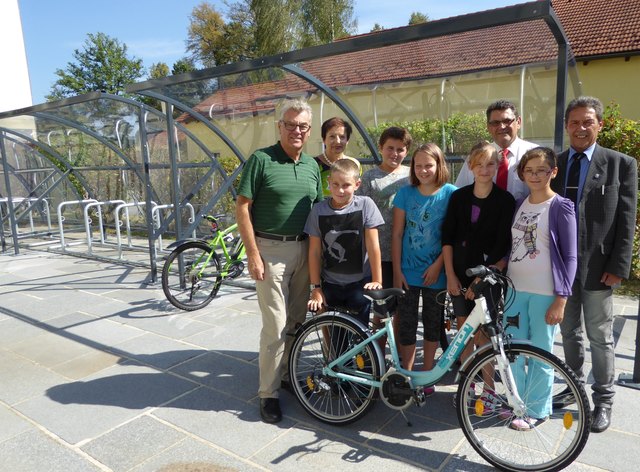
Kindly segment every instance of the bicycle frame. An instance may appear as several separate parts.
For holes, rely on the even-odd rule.
[[[374,343],[380,338],[386,335],[389,344],[394,366],[393,370],[405,376],[410,380],[412,388],[434,385],[444,377],[462,353],[465,347],[469,343],[480,326],[491,322],[491,317],[484,297],[480,297],[475,300],[474,308],[432,370],[428,371],[412,371],[402,368],[393,331],[390,327],[391,317],[384,319],[384,327],[355,346],[345,352],[336,359],[323,368],[323,374],[341,379],[355,382],[378,388],[382,385],[382,380],[373,379],[368,373],[360,372],[356,375],[333,371],[336,366],[342,365],[359,353],[366,344]],[[501,333],[491,336],[491,343],[498,361],[497,369],[506,381],[508,403],[512,406],[514,414],[524,414],[525,405],[518,393],[508,360],[505,353]],[[476,351],[464,364],[468,363],[481,351]],[[373,345],[377,348],[377,343]]]
[[[178,246],[190,241],[203,241],[214,250],[208,253],[205,258],[200,258],[196,260],[194,265],[200,265],[201,268],[197,274],[200,277],[215,277],[219,276],[226,279],[229,275],[229,269],[234,261],[242,260],[246,253],[246,248],[241,240],[239,244],[239,249],[236,254],[232,254],[226,244],[225,239],[226,236],[237,229],[237,222],[222,230],[216,228],[213,238],[207,240],[203,239],[190,239],[178,241],[170,246]],[[224,263],[219,273],[204,273],[205,268],[208,267],[209,260],[213,257],[214,251],[219,248],[224,256]],[[183,270],[181,266],[179,270]],[[204,264],[199,263],[204,262]]]

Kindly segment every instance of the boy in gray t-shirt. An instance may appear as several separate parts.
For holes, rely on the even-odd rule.
[[[327,306],[347,308],[367,327],[369,319],[370,303],[362,294],[365,289],[382,289],[382,277],[380,259],[380,252],[377,228],[385,223],[374,202],[368,197],[353,195],[360,184],[359,169],[355,163],[346,159],[340,159],[332,165],[328,181],[332,197],[314,205],[306,223],[304,231],[309,235],[309,269],[311,285],[311,294],[308,306],[311,311],[318,311]]]
[[[362,184],[358,190],[357,195],[369,196],[375,202],[383,217],[385,224],[379,228],[378,234],[380,243],[382,272],[382,280],[384,288],[394,287],[391,253],[391,246],[393,201],[398,189],[409,184],[410,168],[401,164],[409,151],[413,139],[406,129],[398,127],[389,127],[382,132],[379,141],[379,149],[383,162],[377,167],[369,170],[362,175]],[[395,310],[395,303],[387,303],[386,307],[375,306],[382,309],[380,317]],[[374,321],[375,326],[379,324],[379,317],[375,316]],[[381,346],[384,346],[385,340],[381,340]]]

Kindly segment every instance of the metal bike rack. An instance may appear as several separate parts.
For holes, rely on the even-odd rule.
[[[96,202],[92,202],[85,205],[83,210],[84,214],[85,228],[87,240],[88,252],[91,255],[93,250],[92,243],[92,232],[91,227],[92,223],[92,219],[89,215],[90,208],[97,207],[97,212],[98,224],[100,236],[100,241],[103,246],[105,243],[105,237],[102,212],[101,208],[105,205],[118,204],[125,204],[124,200],[107,200],[109,201]]]
[[[66,246],[64,238],[64,229],[63,224],[65,219],[62,214],[62,210],[65,206],[74,205],[85,205],[91,203],[97,203],[97,200],[93,199],[84,199],[86,200],[65,201],[60,203],[57,208],[57,213],[59,225],[60,237],[60,247],[62,252],[66,252]],[[80,242],[76,242],[73,244],[81,244]]]
[[[146,201],[123,203],[115,207],[114,212],[114,218],[116,233],[116,242],[118,253],[118,259],[122,259],[122,241],[121,228],[123,224],[125,224],[127,237],[127,247],[131,249],[133,248],[131,231],[130,217],[129,208],[134,207],[141,207],[146,205]],[[120,220],[120,211],[124,209],[125,220]],[[155,206],[155,201],[151,203]]]
[[[159,229],[162,224],[160,210],[174,208],[173,204],[156,205],[154,204],[152,208],[152,217],[155,229]],[[185,208],[189,208],[190,214],[190,219],[187,221],[192,224],[195,220],[195,213],[194,208],[189,202],[184,205]],[[158,235],[157,242],[158,240],[158,251],[163,251],[162,235]],[[196,239],[196,233],[195,228],[192,233],[192,237]],[[180,215],[176,215],[177,219]]]
[[[45,199],[42,200],[42,207],[46,217],[49,234],[51,231],[51,221],[49,205],[48,201]],[[11,200],[14,209],[24,202],[38,202],[39,198],[33,198],[13,197]],[[4,214],[2,210],[2,204],[5,204],[7,207],[7,214],[9,209],[8,207],[9,203],[9,199],[5,197],[6,198],[0,198],[0,220],[4,218]],[[28,214],[31,233],[35,233],[35,229],[32,212],[32,209],[29,209]],[[18,232],[18,226],[16,221],[16,229]]]

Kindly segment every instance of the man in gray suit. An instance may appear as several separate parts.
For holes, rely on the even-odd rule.
[[[551,186],[559,194],[575,200],[578,229],[578,269],[572,289],[573,293],[567,302],[561,329],[566,362],[584,382],[587,376],[584,370],[585,350],[581,322],[582,318],[591,350],[593,376],[592,395],[594,406],[591,431],[600,433],[609,427],[614,394],[614,379],[613,306],[612,291],[630,272],[637,203],[637,161],[627,155],[599,146],[596,141],[603,124],[603,105],[598,99],[591,97],[580,97],[570,101],[565,113],[565,126],[570,142],[570,148],[558,156],[559,171]],[[554,407],[561,407],[574,401],[573,396],[564,392],[554,398]]]

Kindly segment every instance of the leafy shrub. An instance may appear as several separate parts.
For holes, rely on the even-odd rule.
[[[612,103],[606,107],[603,117],[603,127],[598,138],[598,143],[604,147],[616,150],[635,158],[637,161],[640,160],[640,122],[623,118],[621,116],[618,104]],[[634,237],[631,273],[630,279],[640,280],[640,198],[638,204],[639,211],[636,216],[636,229]]]
[[[390,126],[398,126],[407,129],[413,138],[414,144],[420,144],[430,142],[436,143],[448,154],[466,155],[474,144],[481,140],[492,140],[486,128],[486,116],[482,113],[471,114],[455,113],[445,121],[436,118],[430,119],[396,122],[384,122],[375,127],[370,127],[366,130],[373,140],[377,143],[382,132]],[[365,147],[363,143],[359,143],[361,148]]]

